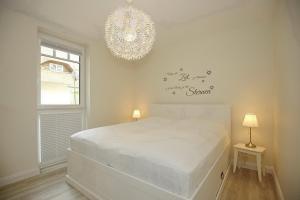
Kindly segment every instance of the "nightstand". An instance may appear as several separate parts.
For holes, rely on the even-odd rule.
[[[258,173],[258,178],[260,182],[262,179],[262,174],[261,176],[262,171],[262,167],[264,170],[264,166],[262,164],[262,156],[266,149],[265,147],[257,146],[254,148],[249,148],[244,145],[246,144],[240,143],[235,145],[234,146],[234,159],[233,174],[236,170],[236,168],[238,160],[238,153],[240,152],[245,153],[247,154],[256,156],[257,169]]]

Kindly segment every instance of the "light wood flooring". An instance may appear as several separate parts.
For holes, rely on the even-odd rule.
[[[62,169],[55,172],[42,175],[14,184],[0,188],[0,199],[11,200],[81,200],[88,199],[79,192],[70,186],[65,181],[66,170]],[[273,177],[269,174],[266,175],[261,183],[257,179],[256,171],[244,169],[238,169],[234,175],[230,170],[229,176],[225,184],[223,192],[221,196],[221,200],[277,200]]]
[[[65,181],[66,169],[62,169],[46,174],[40,175],[18,183],[6,186],[0,189],[0,200],[86,200],[88,199],[75,189],[68,185]]]
[[[262,182],[258,182],[257,171],[242,168],[238,169],[237,167],[237,171],[233,174],[232,170],[230,170],[228,178],[224,186],[223,192],[221,196],[221,200],[277,200],[276,189],[275,182],[271,174],[267,174],[262,177]]]

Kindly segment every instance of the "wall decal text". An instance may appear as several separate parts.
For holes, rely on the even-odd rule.
[[[166,72],[163,77],[162,80],[166,85],[165,87],[165,91],[173,95],[182,94],[189,96],[206,95],[210,95],[214,89],[215,87],[212,83],[211,76],[212,78],[212,71],[210,70],[206,70],[206,72],[202,74],[195,74],[190,72],[186,72],[183,68],[179,68],[179,70],[178,71],[170,72]]]

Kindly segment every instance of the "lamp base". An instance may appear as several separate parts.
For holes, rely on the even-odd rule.
[[[255,148],[257,146],[251,142],[248,143],[244,145],[247,147],[250,148]]]

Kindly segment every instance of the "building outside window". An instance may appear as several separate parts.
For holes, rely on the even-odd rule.
[[[41,60],[40,64],[41,70],[41,105],[80,105],[80,55],[46,46],[41,45]]]

